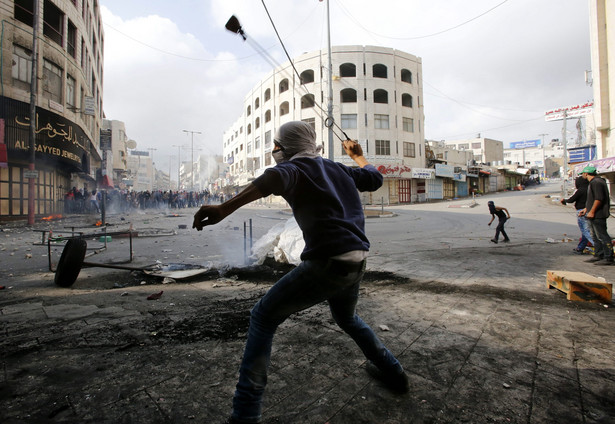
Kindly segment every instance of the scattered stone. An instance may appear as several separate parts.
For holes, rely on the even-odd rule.
[[[389,327],[386,325],[380,325],[379,328],[383,331],[390,331]]]

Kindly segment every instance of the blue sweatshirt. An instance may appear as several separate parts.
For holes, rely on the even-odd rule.
[[[303,233],[303,237],[306,244],[300,259],[323,259],[355,250],[368,251],[370,244],[365,234],[364,223],[364,215],[358,191],[374,191],[383,185],[383,177],[374,166],[368,165],[363,168],[351,168],[324,158],[298,158],[291,161],[281,163],[272,168],[268,168],[263,175],[252,182],[264,196],[271,194],[280,195],[289,203],[297,222]]]

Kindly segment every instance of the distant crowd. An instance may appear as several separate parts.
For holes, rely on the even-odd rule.
[[[207,189],[199,192],[189,191],[156,190],[134,191],[112,189],[106,191],[105,207],[108,212],[128,213],[133,210],[146,209],[178,209],[199,206],[203,204],[215,204],[224,202],[228,197],[222,193],[210,193]],[[102,197],[105,192],[95,190],[79,189],[75,187],[65,194],[64,213],[101,213]]]

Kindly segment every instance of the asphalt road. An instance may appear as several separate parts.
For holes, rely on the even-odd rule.
[[[324,304],[294,315],[281,326],[276,336],[264,406],[264,423],[339,424],[374,423],[615,423],[615,349],[613,304],[568,301],[564,293],[545,287],[546,270],[583,271],[612,283],[613,269],[584,263],[585,256],[571,254],[578,234],[573,208],[557,204],[558,183],[522,192],[506,192],[478,198],[473,208],[469,199],[386,208],[393,217],[367,219],[367,229],[372,245],[358,311],[400,360],[409,376],[411,392],[399,397],[366,376],[362,354],[333,323]],[[218,225],[199,232],[189,230],[193,210],[182,210],[177,217],[161,211],[110,216],[111,229],[127,228],[129,221],[142,236],[134,239],[135,266],[158,261],[211,265],[221,272],[170,285],[137,272],[85,267],[71,289],[56,287],[47,266],[47,248],[33,245],[41,235],[19,225],[1,226],[0,257],[5,289],[0,291],[0,347],[3,372],[0,376],[0,423],[49,422],[78,423],[218,423],[228,415],[251,306],[281,274],[281,269],[232,268],[243,264],[244,224],[251,220],[254,240],[289,216],[276,208],[248,207]],[[489,242],[495,229],[488,226],[487,200],[508,208],[513,218],[506,224],[512,243],[495,245]],[[129,251],[127,238],[112,238],[107,250],[89,258],[93,261],[125,261]],[[77,225],[89,234],[96,217],[71,217],[51,223],[55,230]],[[60,257],[61,244],[51,249],[54,262]],[[101,243],[90,239],[87,246],[94,249]],[[162,292],[158,300],[146,300],[149,295]],[[152,236],[174,230],[176,235]]]

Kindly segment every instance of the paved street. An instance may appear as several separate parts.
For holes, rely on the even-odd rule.
[[[336,327],[324,304],[295,315],[281,326],[275,340],[263,419],[265,423],[608,423],[615,422],[615,324],[613,305],[568,301],[562,292],[546,289],[546,270],[581,271],[614,283],[615,268],[593,266],[582,261],[588,256],[571,254],[579,235],[573,208],[560,206],[551,196],[558,196],[558,182],[521,192],[499,193],[477,198],[473,208],[471,199],[384,208],[394,216],[367,219],[367,232],[373,245],[357,311],[401,360],[410,378],[409,394],[396,396],[366,374],[364,358],[349,338]],[[259,206],[242,209],[219,225],[199,233],[178,226],[191,223],[192,210],[182,210],[177,218],[158,211],[110,216],[107,221],[115,230],[132,226],[144,236],[175,229],[177,235],[134,238],[135,265],[177,262],[212,266],[213,272],[186,281],[166,284],[141,272],[84,267],[72,288],[57,288],[47,267],[47,247],[33,245],[41,234],[15,224],[0,227],[0,253],[6,289],[0,291],[0,317],[3,372],[0,387],[0,422],[131,423],[219,423],[229,414],[250,308],[284,270],[276,268],[243,268],[244,223],[251,219],[254,241],[290,215],[281,210]],[[490,244],[495,228],[489,226],[488,199],[509,210],[513,218],[505,225],[512,243]],[[90,261],[117,262],[129,256],[128,239],[114,237],[106,251],[91,257]],[[55,232],[75,224],[92,233],[96,217],[75,217],[52,223]],[[52,260],[57,263],[62,246],[52,248]],[[149,295],[162,291],[159,300],[146,300]],[[615,233],[615,219],[609,218],[611,234]],[[101,244],[96,240],[88,240],[89,249]]]

